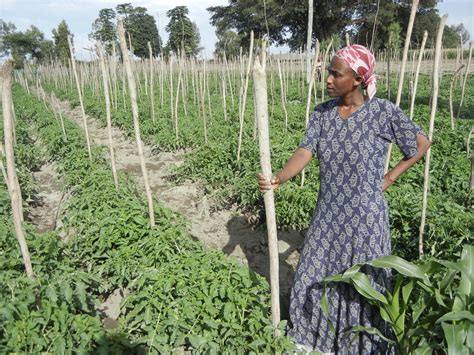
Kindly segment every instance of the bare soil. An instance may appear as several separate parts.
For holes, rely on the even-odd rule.
[[[183,163],[185,156],[185,152],[165,152],[154,154],[152,147],[145,145],[143,147],[153,197],[165,206],[186,217],[189,222],[189,233],[193,238],[202,242],[206,247],[221,250],[228,255],[235,257],[243,264],[259,274],[269,279],[269,260],[266,231],[255,227],[249,223],[244,214],[236,206],[229,209],[216,209],[211,199],[204,194],[202,186],[196,183],[190,182],[176,184],[173,180],[172,168]],[[279,268],[282,317],[286,318],[287,314],[289,295],[294,272],[299,258],[299,249],[304,237],[299,231],[280,231],[278,236],[279,240],[280,261]],[[125,171],[136,179],[140,185],[144,187],[135,141],[128,138],[124,132],[114,127],[112,131],[117,170]],[[87,117],[89,135],[92,144],[108,146],[108,135],[107,128],[102,126],[93,117]],[[57,112],[61,111],[65,117],[71,118],[83,128],[83,121],[80,107],[71,109],[69,103],[51,97],[50,102]],[[117,293],[115,302],[108,302],[109,311],[104,310],[110,318],[117,317],[116,308],[121,299]]]

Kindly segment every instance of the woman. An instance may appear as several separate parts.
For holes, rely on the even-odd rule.
[[[381,354],[389,351],[386,343],[379,337],[363,333],[353,342],[347,331],[356,325],[375,327],[389,334],[376,309],[367,304],[349,284],[337,283],[327,289],[330,313],[328,317],[321,311],[320,304],[323,290],[321,282],[325,277],[342,272],[354,264],[368,261],[391,254],[388,208],[382,193],[424,155],[431,144],[419,127],[415,124],[397,107],[389,101],[374,97],[376,77],[374,73],[375,60],[373,54],[363,46],[351,45],[338,51],[328,67],[327,92],[334,99],[318,105],[310,118],[303,141],[283,169],[269,181],[257,173],[261,192],[276,188],[301,172],[315,154],[319,158],[320,174],[320,189],[317,205],[304,242],[291,293],[290,308],[290,318],[292,325],[289,334],[293,336],[301,350],[343,354]],[[390,273],[386,270],[366,267],[365,271],[377,289],[383,292],[385,287],[390,287]],[[394,168],[384,175],[384,165],[388,146],[391,142],[397,144],[405,156]],[[366,89],[368,97],[364,96],[361,89]]]

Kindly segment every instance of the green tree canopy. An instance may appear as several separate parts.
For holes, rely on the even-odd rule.
[[[65,20],[62,20],[59,24],[57,28],[52,30],[53,37],[54,43],[54,49],[56,58],[60,60],[63,64],[67,65],[68,61],[71,57],[68,44],[68,36],[72,35]]]
[[[200,42],[200,35],[196,24],[191,21],[188,16],[189,11],[186,6],[178,6],[166,12],[169,19],[166,29],[169,35],[167,46],[168,51],[171,51],[178,54],[183,48],[185,56],[195,56],[201,51]]]
[[[23,67],[25,61],[38,62],[38,63],[50,61],[53,56],[53,46],[51,41],[45,39],[43,34],[36,26],[32,25],[25,32],[17,31],[15,25],[11,23],[7,23],[0,19],[0,56],[10,56],[14,59],[16,68],[20,68]]]
[[[99,11],[98,18],[93,22],[92,27],[92,31],[89,35],[90,40],[95,40],[101,42],[104,47],[109,54],[111,53],[113,44],[117,41],[116,26],[114,22],[116,15],[115,11],[110,8],[104,8]]]
[[[395,23],[399,24],[401,28],[399,45],[403,46],[405,36],[408,26],[412,0],[324,0],[314,1],[313,46],[317,37],[322,43],[334,36],[343,36],[346,31],[351,34],[353,42],[362,44],[370,47],[373,41],[373,50],[385,49],[388,44],[388,39],[391,25]],[[249,34],[252,29],[257,39],[267,33],[271,43],[277,45],[287,45],[294,51],[305,46],[307,27],[308,0],[270,0],[264,1],[246,0],[229,0],[229,6],[214,6],[207,9],[211,15],[210,23],[218,28],[232,29],[236,31],[240,39],[240,44],[244,49],[248,48]],[[424,31],[427,30],[434,38],[440,18],[436,7],[439,0],[420,0],[411,37],[411,47],[420,46]],[[456,41],[456,36],[453,32],[457,33],[458,44],[460,40],[460,33],[463,33],[463,41],[470,36],[461,24],[448,30],[444,44],[445,46]],[[426,45],[432,46],[433,37]]]
[[[217,41],[215,47],[214,56],[222,58],[224,55],[228,58],[234,58],[239,56],[240,48],[240,42],[241,40],[238,34],[234,31],[230,29],[223,29],[219,31],[216,30]]]
[[[236,30],[241,40],[241,45],[245,50],[249,44],[249,33],[253,29],[255,37],[259,38],[266,34],[273,45],[288,45],[291,50],[297,50],[306,44],[308,9],[308,0],[269,0],[265,2],[252,0],[230,0],[228,6],[216,6],[207,8],[211,15],[211,25]],[[335,34],[342,34],[351,23],[357,0],[327,0],[327,1],[314,1],[313,26],[313,46],[317,37],[321,41],[328,40]]]
[[[130,35],[134,55],[142,58],[149,57],[148,42],[150,42],[153,50],[153,54],[156,55],[160,53],[162,48],[162,43],[154,17],[148,14],[146,7],[133,7],[130,3],[118,4],[116,10],[118,14],[123,16],[125,29],[127,36]]]

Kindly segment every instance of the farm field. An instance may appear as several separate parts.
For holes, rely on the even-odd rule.
[[[305,350],[291,335],[290,296],[304,241],[319,197],[321,176],[318,160],[314,157],[302,172],[273,191],[260,193],[256,174],[266,170],[261,112],[267,110],[271,172],[280,172],[302,141],[312,110],[329,99],[326,84],[330,59],[343,42],[335,35],[317,44],[307,67],[304,51],[276,55],[268,50],[266,41],[251,34],[249,47],[232,56],[215,55],[213,59],[200,58],[184,47],[154,55],[150,41],[146,49],[131,46],[130,17],[117,19],[117,37],[110,46],[90,48],[90,60],[76,60],[71,37],[66,36],[68,59],[41,61],[25,56],[20,65],[6,60],[0,68],[1,115],[0,136],[0,353],[41,354],[306,354]],[[377,50],[377,97],[394,101],[428,136],[432,144],[427,154],[383,192],[388,207],[392,255],[353,265],[337,275],[330,274],[319,283],[321,314],[327,317],[334,305],[329,297],[339,283],[355,289],[385,323],[387,328],[357,326],[341,331],[328,320],[332,333],[341,332],[344,341],[362,343],[362,336],[373,336],[386,342],[395,354],[468,354],[474,351],[474,210],[474,78],[471,63],[472,50],[441,49],[441,41],[423,55],[424,44],[408,51],[408,62],[402,63],[400,38],[396,50]],[[405,156],[395,144],[386,168],[393,169]],[[389,273],[388,283],[372,280],[371,267]],[[277,239],[272,234],[270,195],[273,202]],[[265,87],[264,104],[256,99]],[[266,77],[259,81],[257,73],[261,68]],[[4,33],[9,25],[0,19]]]

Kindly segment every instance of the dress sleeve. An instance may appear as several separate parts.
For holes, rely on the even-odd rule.
[[[392,113],[389,119],[388,126],[388,132],[389,140],[397,145],[403,153],[405,161],[416,155],[418,150],[417,147],[416,137],[418,133],[423,134],[426,138],[426,135],[418,125],[408,118],[404,112],[398,107],[392,104]]]
[[[317,108],[311,115],[302,141],[299,147],[306,149],[310,151],[314,154],[316,154],[319,142],[319,138],[321,133],[321,112]]]

